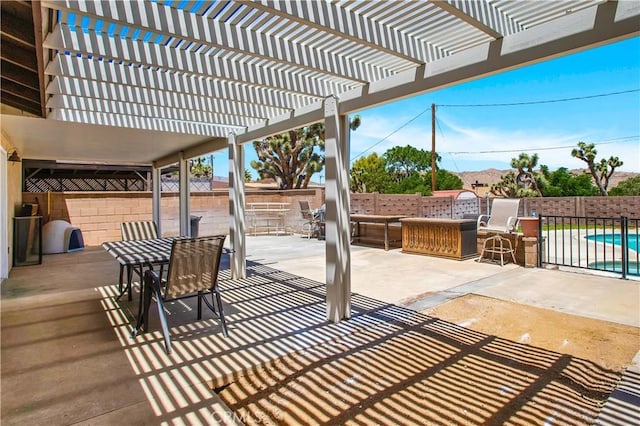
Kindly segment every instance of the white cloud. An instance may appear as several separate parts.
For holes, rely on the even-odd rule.
[[[397,129],[413,117],[393,116],[366,116],[363,120],[361,127],[351,133],[351,159],[366,150],[365,156],[375,152],[381,155],[391,147],[411,145],[421,149],[431,149],[431,138],[430,128],[427,132],[419,122],[418,124],[412,123],[398,131]]]
[[[619,157],[624,163],[620,171],[640,172],[640,144],[637,139],[630,141],[606,141],[607,134],[595,135],[592,131],[581,133],[564,133],[557,131],[548,131],[543,128],[533,129],[507,129],[491,127],[467,126],[443,116],[439,116],[436,137],[436,150],[443,158],[442,166],[452,171],[476,170],[492,167],[505,169],[510,167],[511,159],[518,156],[520,152],[538,153],[540,163],[548,166],[553,170],[563,166],[572,169],[585,167],[585,163],[571,156],[571,151],[576,145],[578,141],[595,142],[599,158]],[[425,114],[410,124],[394,133],[393,132],[413,117],[391,116],[365,116],[361,128],[352,133],[351,158],[368,149],[364,156],[375,152],[381,154],[393,146],[403,146],[409,144],[418,148],[427,150],[431,150],[431,126],[429,114]],[[379,142],[388,136],[386,140]]]

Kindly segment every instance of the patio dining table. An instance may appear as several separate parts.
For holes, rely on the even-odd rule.
[[[132,268],[136,267],[152,269],[156,266],[164,267],[169,264],[173,242],[175,240],[189,237],[167,237],[162,238],[105,242],[101,246],[118,261],[123,266]],[[143,315],[142,295],[139,300],[137,323],[133,331],[133,335],[137,334],[141,327]],[[120,280],[119,287],[120,293],[116,300],[118,300],[131,285],[131,277],[129,276],[129,281],[125,287]],[[223,253],[231,253],[234,251],[226,248]],[[141,275],[141,287],[144,285],[144,280]],[[144,290],[141,288],[141,295]]]
[[[172,243],[175,237],[169,237],[165,238],[147,239],[139,240],[117,241],[103,243],[102,247],[117,260],[121,264],[127,266],[150,266],[156,264],[165,264],[169,262],[171,251]]]
[[[136,267],[153,269],[154,265],[162,267],[170,262],[172,244],[176,237],[162,238],[106,242],[101,246],[118,261],[122,267],[128,266],[129,270]],[[131,287],[131,274],[128,274],[128,283],[124,285],[121,272],[120,276],[119,287],[120,294],[116,298],[117,301]],[[143,304],[141,295],[139,302],[136,327],[134,329],[134,334],[137,334],[142,322],[143,314]],[[141,272],[141,288],[143,285],[143,277]],[[129,291],[129,300],[131,300],[131,294]]]
[[[163,238],[107,242],[102,244],[102,247],[117,260],[121,264],[127,266],[148,266],[168,264],[170,259],[173,240],[188,238],[190,237],[165,237]],[[232,253],[233,251],[224,247],[224,253]]]

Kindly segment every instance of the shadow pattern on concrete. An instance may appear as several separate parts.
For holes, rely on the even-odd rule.
[[[135,339],[130,338],[132,314],[137,308],[137,301],[114,303],[115,286],[100,287],[103,306],[158,421],[209,424],[234,422],[276,424],[592,424],[620,378],[620,373],[606,370],[589,361],[484,334],[423,314],[356,294],[352,297],[352,319],[336,324],[326,322],[325,285],[256,263],[249,263],[247,279],[229,280],[228,263],[221,272],[221,286],[230,335],[224,339],[218,321],[208,316],[195,323],[194,303],[182,301],[166,306],[175,354],[166,356],[156,314],[151,312],[151,330]]]

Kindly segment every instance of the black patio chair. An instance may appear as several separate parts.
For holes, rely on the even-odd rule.
[[[226,235],[212,236],[173,240],[166,284],[162,281],[160,276],[151,269],[146,271],[143,291],[144,305],[142,313],[142,319],[144,330],[148,330],[148,314],[152,296],[156,299],[167,354],[171,353],[170,333],[168,327],[164,309],[164,302],[172,301],[192,297],[197,297],[197,320],[202,320],[202,302],[204,301],[211,311],[220,319],[223,335],[227,338],[228,333],[223,311],[223,307],[218,284],[218,275],[223,247]],[[211,302],[206,298],[211,294]]]
[[[154,221],[133,221],[121,223],[121,237],[122,241],[153,239],[158,238],[158,234],[157,227]],[[131,301],[132,297],[131,283],[133,276],[133,266],[127,266],[127,284],[128,300]],[[115,300],[119,300],[124,293],[123,283],[124,265],[120,264],[119,294]],[[143,278],[143,266],[139,264],[139,267],[136,271],[142,281]]]

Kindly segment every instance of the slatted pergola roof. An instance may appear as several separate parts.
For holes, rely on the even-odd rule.
[[[168,157],[187,146],[205,145],[191,153],[197,155],[220,146],[232,131],[241,144],[323,119],[322,104],[327,97],[337,97],[340,115],[413,95],[638,34],[640,27],[638,1],[610,2],[599,0],[515,1],[511,0],[381,1],[343,0],[327,1],[96,1],[44,0],[39,3],[42,9],[45,115],[51,120],[183,134],[183,144],[147,146],[129,160],[144,163]],[[46,152],[44,142],[37,147]]]
[[[460,56],[476,61],[478,52],[490,53],[487,48],[500,39],[505,48],[509,39],[531,32],[551,38],[550,31],[564,27],[568,34],[574,34],[576,21],[595,16],[603,1],[560,1],[526,2],[506,0],[486,1],[265,1],[251,2],[223,1],[94,2],[44,0],[41,5],[52,10],[49,33],[45,35],[48,119],[181,133],[211,138],[224,138],[234,131],[242,142],[287,128],[273,125],[294,117],[307,116],[291,125],[319,120],[323,98],[337,96],[346,113],[412,94],[407,87],[413,85],[416,94],[461,80],[445,74],[475,65],[451,60]],[[637,22],[637,8],[630,1],[609,6],[622,18]],[[516,66],[505,63],[493,69],[481,60],[478,70],[462,80]],[[537,40],[521,37],[517,40],[527,49]],[[380,96],[371,91],[378,86],[389,86]],[[629,30],[621,27],[619,37],[628,35]],[[444,79],[427,82],[430,74]],[[440,71],[439,66],[453,66],[453,70]],[[546,56],[557,54],[551,49]]]
[[[100,2],[40,0],[42,22],[35,22],[36,33],[42,28],[41,86],[46,88],[44,119],[2,118],[2,130],[20,149],[23,158],[153,163],[153,220],[160,225],[159,168],[178,162],[180,173],[180,235],[190,235],[187,159],[228,147],[230,170],[229,209],[232,277],[246,277],[243,153],[238,145],[315,122],[325,122],[327,319],[337,321],[350,317],[350,236],[347,161],[348,156],[347,115],[366,108],[640,34],[640,1],[527,1],[505,0],[372,1],[350,0],[320,1],[108,1]]]

